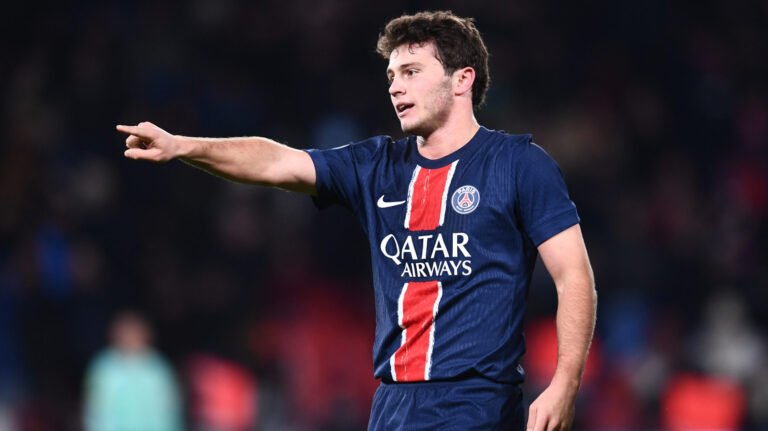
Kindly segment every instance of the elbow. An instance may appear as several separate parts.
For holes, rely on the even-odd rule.
[[[553,277],[558,294],[563,294],[567,291],[578,291],[583,293],[587,293],[596,301],[597,295],[595,278],[591,266],[587,265],[586,267],[579,269],[575,269],[559,274],[559,277]]]

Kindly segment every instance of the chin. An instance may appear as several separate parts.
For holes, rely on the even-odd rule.
[[[414,122],[401,122],[401,128],[404,133],[412,134],[419,136],[425,136],[432,132],[431,131],[429,125],[422,121],[416,121]]]

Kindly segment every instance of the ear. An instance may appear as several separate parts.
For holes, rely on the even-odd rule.
[[[467,67],[456,70],[453,75],[453,83],[454,91],[455,95],[460,96],[466,94],[470,92],[475,79],[475,70],[471,67]]]

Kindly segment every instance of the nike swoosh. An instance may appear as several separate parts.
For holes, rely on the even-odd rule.
[[[382,195],[377,202],[377,206],[380,208],[387,208],[403,204],[407,201],[398,201],[388,202],[384,201],[384,195]]]

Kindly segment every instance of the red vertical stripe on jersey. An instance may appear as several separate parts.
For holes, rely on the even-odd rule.
[[[439,226],[445,188],[448,187],[447,181],[452,165],[448,165],[438,169],[420,169],[418,176],[413,184],[413,188],[409,203],[409,218],[407,228],[412,231],[429,230],[435,229]]]
[[[400,316],[400,325],[403,329],[404,333],[402,345],[394,354],[392,367],[394,371],[396,381],[421,381],[429,378],[425,374],[428,364],[432,359],[428,357],[431,352],[430,345],[430,334],[436,309],[436,303],[440,298],[440,289],[437,281],[429,281],[427,282],[411,282],[404,286],[405,291],[402,300],[402,316]]]

